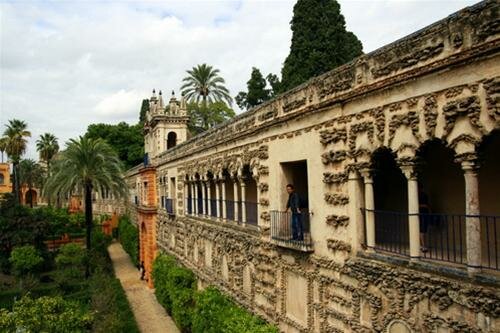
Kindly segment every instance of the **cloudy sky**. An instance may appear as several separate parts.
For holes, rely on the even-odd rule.
[[[129,1],[123,0],[93,1],[56,1],[0,0],[0,131],[8,119],[17,118],[27,121],[32,134],[27,157],[37,158],[33,142],[44,132],[54,133],[63,143],[69,138],[83,134],[89,124],[98,122],[115,123],[122,121],[133,123],[137,122],[141,100],[150,96],[152,88],[161,89],[169,96],[171,90],[179,91],[180,83],[187,69],[204,62],[219,68],[233,96],[245,88],[252,66],[259,67],[265,76],[268,72],[279,73],[290,46],[291,33],[289,24],[295,0],[267,1],[202,1]],[[369,52],[404,36],[475,2],[466,0],[430,1],[340,0],[342,11],[346,19],[348,29],[354,32],[363,43],[364,52]]]

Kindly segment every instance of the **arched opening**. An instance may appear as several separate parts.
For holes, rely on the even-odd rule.
[[[417,153],[419,160],[418,176],[419,182],[419,208],[420,240],[423,257],[460,263],[465,262],[465,200],[464,196],[465,188],[463,172],[460,165],[455,162],[455,152],[439,140],[431,140],[423,144]]]
[[[190,214],[189,215],[193,214],[193,199],[192,186],[189,179],[189,175],[188,177],[186,174],[185,181],[187,185],[187,193],[185,194],[186,198],[186,206],[185,204],[186,210],[186,214]]]
[[[243,178],[245,182],[245,196],[244,200],[246,220],[247,224],[257,225],[257,215],[258,217],[257,208],[257,185],[255,180],[252,175],[249,165],[244,165],[242,172]]]
[[[25,202],[26,204],[31,206],[32,207],[37,205],[37,193],[35,190],[31,189],[32,190],[28,190],[25,194]]]
[[[4,175],[1,173],[0,174],[0,185],[4,185],[5,181]]]
[[[226,219],[234,221],[235,219],[235,202],[234,183],[230,173],[227,169],[223,169],[223,174],[224,180],[223,185],[225,188],[225,199],[226,215]]]
[[[206,194],[202,185],[201,178],[199,174],[195,175],[196,182],[195,184],[197,200],[197,214],[200,215],[204,215],[204,204],[203,199],[206,198]]]
[[[408,231],[408,218],[407,181],[396,161],[396,155],[390,150],[386,148],[382,148],[374,152],[372,157],[373,179],[375,210],[375,248],[386,251],[404,255],[408,255],[408,246],[409,242]]]
[[[481,215],[481,245],[482,261],[483,267],[498,269],[500,268],[500,201],[498,198],[498,190],[500,186],[500,130],[496,130],[489,135],[485,137],[478,149],[479,160],[480,164],[479,173],[479,204]]]
[[[175,146],[176,146],[177,140],[177,134],[174,132],[169,132],[167,136],[167,149],[169,149]]]

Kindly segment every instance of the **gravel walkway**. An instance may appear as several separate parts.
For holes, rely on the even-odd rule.
[[[173,320],[169,317],[164,309],[157,301],[153,290],[149,289],[144,281],[140,281],[140,273],[132,263],[128,255],[123,249],[120,243],[114,242],[108,249],[113,265],[116,276],[120,281],[126,293],[127,298],[130,304],[138,325],[141,332],[146,333],[180,333]]]

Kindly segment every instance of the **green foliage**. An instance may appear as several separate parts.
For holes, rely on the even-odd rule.
[[[46,296],[35,299],[26,296],[14,304],[11,312],[4,309],[0,309],[0,331],[5,332],[15,332],[20,331],[29,333],[48,332],[54,333],[79,332],[86,332],[90,329],[93,319],[93,315],[77,303],[68,301],[59,296],[55,297],[50,297]]]
[[[195,135],[205,131],[212,127],[225,121],[235,116],[234,110],[229,107],[223,102],[215,102],[213,103],[209,103],[205,106],[204,104],[190,103],[187,106],[189,118],[188,128],[191,133]]]
[[[291,23],[291,27],[293,34],[290,52],[284,63],[281,73],[282,79],[280,90],[282,92],[298,86],[313,77],[324,73],[350,61],[356,57],[362,54],[362,44],[352,32],[346,31],[344,16],[340,13],[340,4],[334,0],[298,0],[294,7],[294,13]]]
[[[220,293],[217,289],[210,287],[200,292],[196,292],[196,282],[194,274],[189,270],[178,265],[173,257],[163,254],[158,256],[153,264],[153,276],[155,287],[155,293],[158,300],[172,316],[174,320],[183,332],[204,333],[255,333],[277,333],[278,329],[234,304],[229,298]]]
[[[247,92],[240,92],[235,98],[236,102],[240,108],[245,109],[249,109],[253,107],[258,105],[267,100],[271,97],[271,90],[266,88],[267,84],[265,79],[258,68],[252,67],[251,77],[247,83]]]
[[[122,216],[119,221],[118,230],[120,241],[124,249],[129,255],[134,265],[139,266],[139,250],[138,252],[139,244],[139,232],[137,228],[130,221],[129,216]]]
[[[84,279],[84,273],[86,258],[86,254],[84,250],[80,245],[72,243],[62,245],[55,259],[56,264],[58,269],[55,278],[60,287],[65,291],[71,290],[73,285]]]
[[[86,138],[95,139],[104,139],[113,149],[117,153],[119,158],[123,163],[126,169],[131,168],[139,164],[143,161],[144,149],[143,127],[141,123],[134,125],[130,125],[124,122],[121,122],[115,125],[99,123],[100,124],[92,124],[88,126],[85,136]],[[141,116],[143,111],[141,107]]]
[[[141,106],[139,120],[140,123],[144,123],[146,119],[146,115],[149,110],[149,100],[147,99],[143,99]]]
[[[262,320],[234,304],[230,299],[215,288],[210,287],[197,294],[196,299],[196,305],[193,314],[192,333],[230,333],[237,332],[252,333],[256,332],[265,333],[278,333],[277,327],[267,324]]]
[[[27,246],[15,247],[12,251],[9,260],[12,265],[13,270],[16,276],[23,276],[29,273],[35,272],[38,267],[42,264],[43,260],[34,246],[28,245]]]
[[[13,172],[12,176],[13,180],[13,191],[16,202],[19,202],[20,188],[21,184],[19,180],[19,162],[27,147],[27,138],[31,136],[31,132],[27,130],[27,126],[26,122],[16,119],[11,119],[6,126],[3,136],[2,141],[6,152],[13,164]]]
[[[212,103],[225,101],[231,106],[232,100],[229,94],[229,90],[224,86],[225,80],[219,75],[220,71],[206,64],[200,64],[190,70],[187,70],[188,75],[183,80],[184,84],[181,88],[183,96],[190,102],[194,102],[197,104],[202,104],[205,106]]]
[[[91,298],[91,306],[95,313],[95,320],[92,328],[92,332],[97,333],[108,333],[112,332],[121,333],[121,332],[134,333],[139,331],[129,304],[124,291],[119,280],[115,278],[110,274],[104,274],[101,272],[93,275],[90,282]]]

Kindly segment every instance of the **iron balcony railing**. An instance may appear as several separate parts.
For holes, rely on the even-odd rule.
[[[302,210],[301,213],[295,214],[290,212],[276,211],[270,211],[271,221],[271,237],[273,240],[278,241],[282,244],[308,248],[313,246],[310,231],[310,214],[307,210]]]
[[[486,269],[500,270],[500,216],[452,214],[431,214],[427,213],[411,214],[400,212],[362,209],[364,214],[373,213],[375,222],[375,249],[406,256],[409,256],[409,242],[408,217],[418,215],[419,219],[421,235],[421,258],[447,262],[462,265],[467,265],[466,236],[466,227],[467,219],[475,218],[479,219],[481,234],[481,241],[482,267]]]

